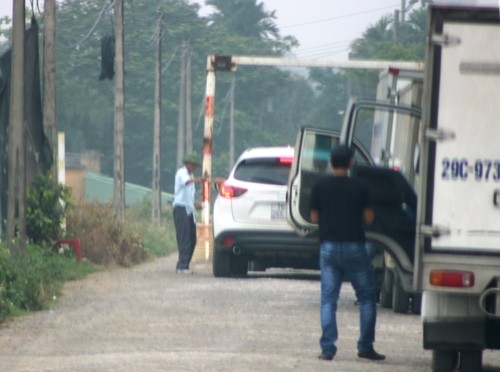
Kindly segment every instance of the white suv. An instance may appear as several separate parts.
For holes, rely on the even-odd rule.
[[[213,273],[215,277],[245,276],[249,269],[262,271],[270,267],[286,267],[306,269],[319,269],[319,244],[314,238],[302,238],[296,234],[286,220],[285,210],[288,177],[294,154],[294,149],[290,147],[260,147],[246,150],[240,155],[227,180],[216,184],[218,193],[213,210],[213,230],[214,242]]]

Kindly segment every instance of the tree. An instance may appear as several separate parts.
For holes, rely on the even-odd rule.
[[[229,32],[240,35],[261,40],[271,39],[275,39],[279,38],[279,29],[274,21],[276,18],[275,11],[268,12],[264,10],[264,5],[256,0],[207,0],[206,4],[214,6],[218,10],[209,17],[214,23],[226,28]]]
[[[206,4],[215,7],[216,11],[208,17],[213,26],[221,28],[225,30],[230,34],[242,36],[252,39],[268,43],[277,52],[289,51],[294,46],[298,45],[297,39],[289,36],[282,38],[275,22],[276,16],[275,11],[265,11],[263,2],[257,2],[257,0],[207,0]]]
[[[405,60],[418,61],[422,61],[424,57],[425,34],[426,24],[426,10],[423,8],[411,12],[406,22],[402,23],[398,22],[398,43],[394,43],[393,34],[395,25],[393,17],[389,16],[384,16],[374,25],[370,27],[363,33],[362,37],[354,41],[351,47],[350,59],[357,59]],[[352,71],[347,73],[349,78],[350,83],[351,95],[369,97],[374,95],[376,90],[377,72],[371,71]]]

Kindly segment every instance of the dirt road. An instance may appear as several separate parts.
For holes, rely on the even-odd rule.
[[[8,322],[0,328],[0,371],[261,371],[417,371],[429,371],[431,354],[421,348],[421,328],[419,316],[397,315],[385,309],[379,309],[376,349],[388,356],[386,361],[377,363],[357,359],[355,347],[358,331],[358,315],[352,291],[346,285],[341,295],[338,318],[340,330],[339,350],[334,362],[317,361],[319,330],[319,285],[317,273],[296,274],[289,271],[279,271],[251,276],[245,279],[217,279],[212,277],[210,265],[204,264],[194,266],[195,274],[178,276],[173,270],[176,259],[175,255],[129,269],[118,269],[95,274],[86,279],[66,284],[62,297],[52,309]],[[487,371],[500,371],[500,354],[486,353],[484,358]]]

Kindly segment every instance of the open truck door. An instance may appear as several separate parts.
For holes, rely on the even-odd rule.
[[[332,173],[329,161],[330,150],[338,142],[349,144],[355,149],[355,165],[351,171],[351,176],[363,179],[369,186],[375,211],[375,223],[367,232],[367,241],[374,257],[373,264],[378,284],[381,305],[398,313],[407,313],[410,308],[415,313],[420,313],[420,294],[413,292],[413,263],[416,227],[416,195],[414,189],[416,182],[415,154],[418,153],[416,146],[420,121],[420,108],[383,102],[352,100],[348,106],[341,134],[323,129],[302,128],[297,137],[294,162],[291,169],[288,188],[287,220],[301,236],[315,235],[318,226],[310,223],[309,210],[310,189],[319,178]]]
[[[330,153],[334,146],[339,143],[340,137],[340,133],[337,131],[315,128],[301,128],[297,136],[295,148],[295,154],[290,173],[288,185],[287,206],[287,210],[286,217],[289,223],[295,230],[298,234],[304,237],[316,234],[318,227],[310,222],[310,211],[309,204],[311,188],[316,181],[323,177],[332,173],[332,169],[330,163]],[[372,163],[368,152],[360,147],[359,143],[355,140],[354,144],[356,163],[367,164]]]

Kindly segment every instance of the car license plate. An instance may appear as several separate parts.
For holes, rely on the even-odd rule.
[[[283,203],[274,203],[272,204],[271,205],[271,219],[284,219],[285,217],[285,204]]]

